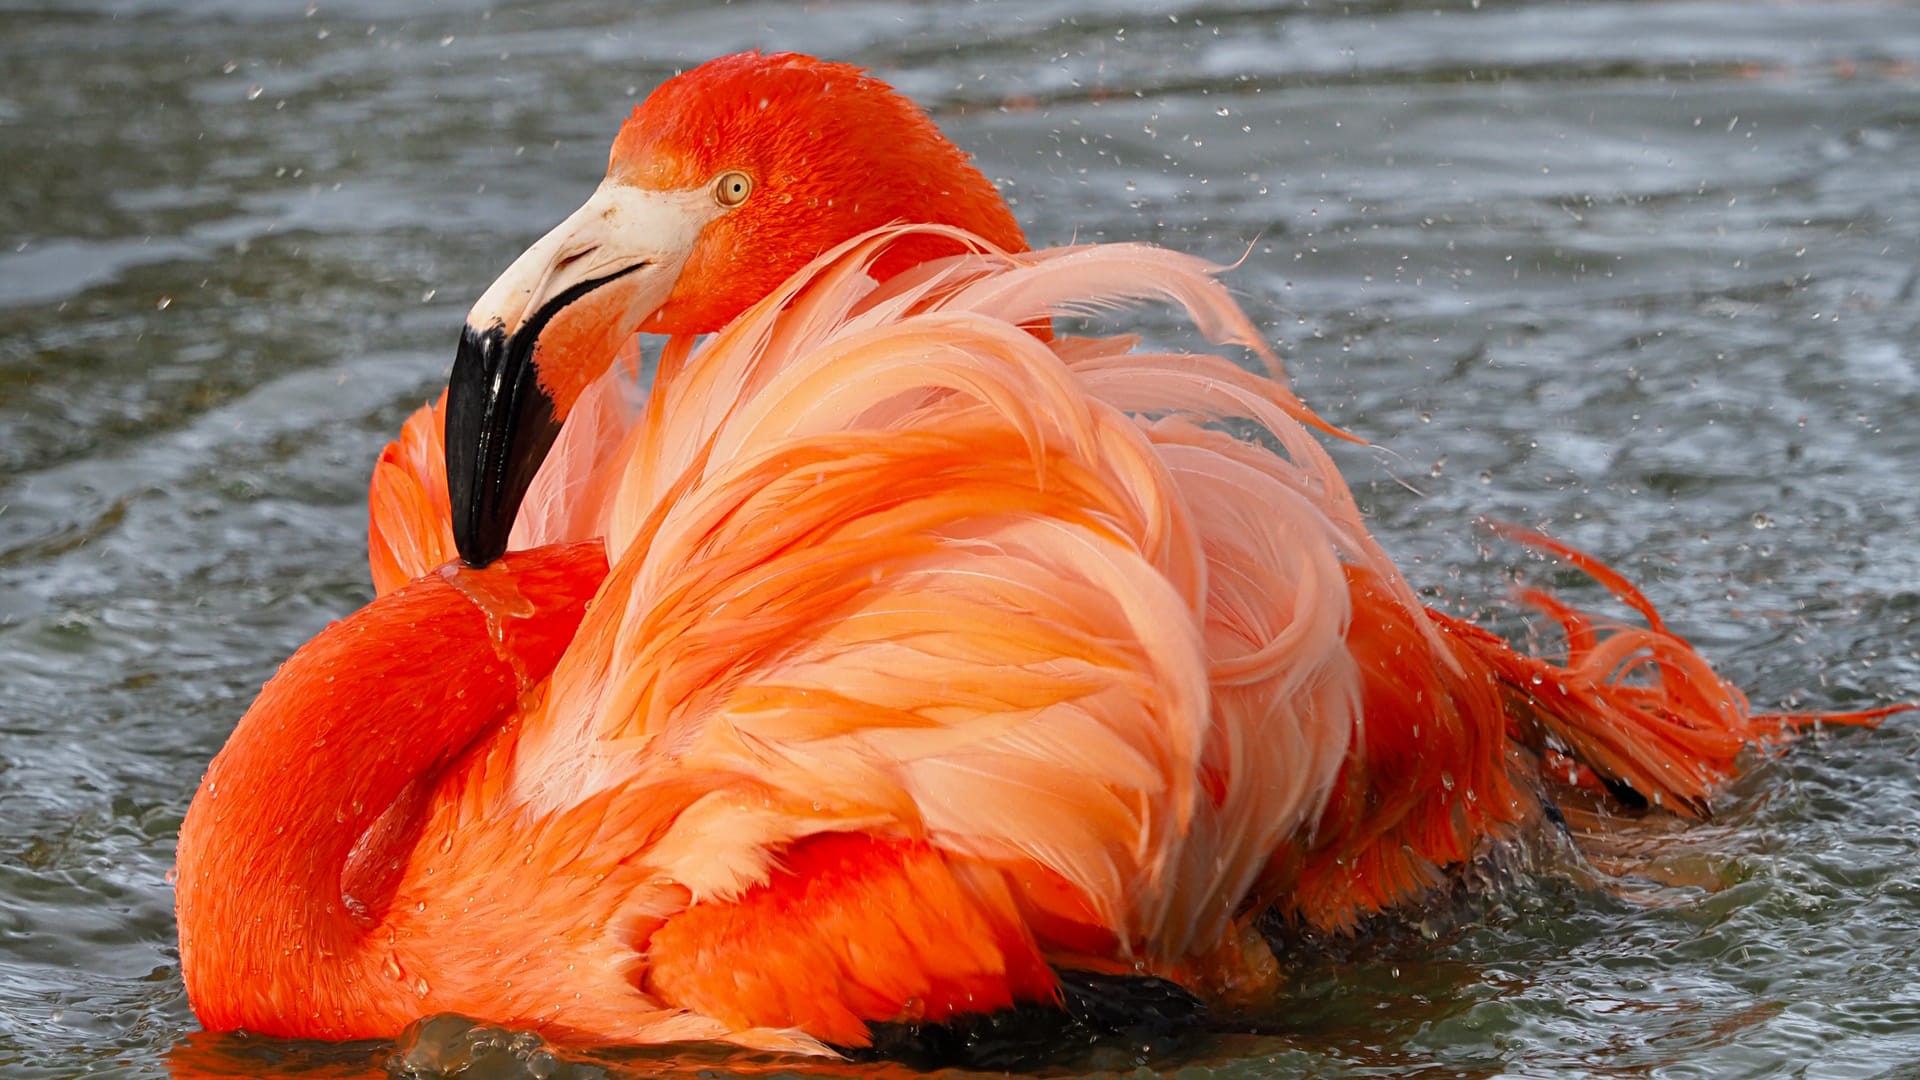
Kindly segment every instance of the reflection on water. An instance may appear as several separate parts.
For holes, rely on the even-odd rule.
[[[171,838],[201,769],[272,666],[318,628],[365,600],[363,483],[378,445],[443,378],[462,311],[511,256],[580,201],[631,101],[674,68],[748,45],[798,48],[866,63],[916,97],[1000,181],[1036,240],[1144,238],[1242,264],[1230,281],[1284,349],[1305,396],[1379,447],[1341,455],[1384,540],[1439,603],[1497,602],[1517,553],[1485,550],[1464,523],[1479,513],[1544,526],[1623,565],[1759,702],[1848,709],[1920,686],[1920,528],[1910,473],[1920,458],[1920,9],[1888,3],[1129,3],[647,5],[581,0],[532,7],[232,0],[78,0],[43,13],[0,4],[0,440],[0,1072],[22,1077],[165,1074],[324,1076],[378,1074],[387,1048],[325,1049],[192,1038],[172,948]],[[1310,951],[1266,1034],[1222,1037],[1191,1053],[1194,1073],[1637,1070],[1726,1075],[1920,1058],[1920,792],[1912,721],[1820,738],[1757,766],[1724,797],[1718,833],[1674,837],[1648,881],[1620,891],[1569,873],[1510,888],[1433,936]],[[780,1067],[694,1052],[587,1063],[622,1071]]]

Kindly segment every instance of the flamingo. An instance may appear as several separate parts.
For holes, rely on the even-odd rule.
[[[1019,1006],[1055,1007],[1086,979],[1158,980],[1207,1005],[1274,991],[1282,960],[1258,929],[1262,917],[1336,932],[1430,897],[1477,855],[1554,817],[1554,792],[1587,787],[1697,818],[1743,748],[1787,734],[1794,719],[1754,712],[1619,574],[1547,538],[1515,534],[1586,571],[1639,613],[1639,623],[1600,620],[1539,591],[1525,597],[1564,629],[1564,655],[1529,656],[1474,624],[1424,606],[1375,540],[1320,438],[1343,437],[1288,390],[1277,360],[1204,262],[1137,243],[1032,250],[996,189],[915,105],[860,69],[798,55],[747,53],[709,62],[659,85],[618,132],[605,179],[581,208],[520,256],[472,307],[443,400],[414,414],[379,459],[370,486],[369,559],[378,597],[304,646],[270,679],[207,771],[180,831],[177,890],[182,977],[205,1028],[328,1040],[392,1036],[416,1017],[448,1011],[566,1039],[626,1043],[709,1040],[799,1053],[867,1047],[878,1024],[943,1024]],[[1140,351],[1135,338],[1056,335],[1050,320],[1152,301],[1174,305],[1211,341],[1257,360]],[[636,380],[640,332],[667,335],[647,390]]]

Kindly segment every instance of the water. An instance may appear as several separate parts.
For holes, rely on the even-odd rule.
[[[0,6],[0,696],[0,1072],[10,1077],[369,1074],[385,1051],[239,1045],[198,1037],[178,980],[168,882],[174,832],[204,764],[277,661],[365,598],[363,483],[379,445],[442,382],[463,310],[512,256],[585,197],[630,102],[674,68],[753,44],[796,48],[866,63],[914,96],[1002,183],[1037,242],[1144,238],[1242,264],[1230,281],[1284,349],[1306,397],[1378,446],[1342,456],[1388,547],[1440,602],[1498,600],[1519,557],[1466,527],[1477,513],[1547,528],[1620,564],[1759,702],[1851,709],[1920,690],[1920,427],[1920,8],[1877,3],[1146,3],[636,5],[604,0],[491,10],[480,3],[73,0],[48,13]],[[1669,884],[1610,890],[1559,872],[1488,900],[1452,930],[1304,957],[1272,1034],[1209,1041],[1182,1059],[1192,1075],[1655,1072],[1670,1076],[1871,1076],[1920,1059],[1920,724],[1899,719],[1880,730],[1818,737],[1757,766],[1722,798],[1716,823],[1655,847]],[[649,1055],[630,1067],[724,1068],[728,1060]]]

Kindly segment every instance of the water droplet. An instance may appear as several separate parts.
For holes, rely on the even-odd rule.
[[[429,985],[425,979],[421,978],[416,981],[414,985],[414,989],[418,996],[423,997],[427,996],[430,991]]]
[[[1752,515],[1751,521],[1753,528],[1763,530],[1773,527],[1774,523],[1768,515],[1759,511]]]
[[[169,296],[163,295],[158,298],[156,305],[156,310],[165,310],[171,306],[173,299]]]
[[[246,91],[246,99],[249,101],[257,100],[264,92],[264,87],[259,84],[251,84]]]
[[[441,577],[464,595],[485,617],[498,655],[508,663],[515,673],[519,684],[524,690],[532,681],[519,652],[506,646],[508,620],[532,617],[537,610],[533,602],[522,594],[511,579],[494,573],[467,570],[456,559],[439,570]]]

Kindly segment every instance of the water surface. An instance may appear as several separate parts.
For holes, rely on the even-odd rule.
[[[1759,704],[1846,710],[1920,689],[1920,427],[1920,8],[1889,3],[1154,2],[632,4],[608,0],[494,8],[477,1],[74,0],[48,9],[0,1],[0,8],[0,725],[0,1074],[25,1078],[167,1075],[169,1059],[231,1074],[366,1075],[384,1052],[180,1042],[196,1029],[179,983],[168,872],[176,826],[205,763],[273,666],[319,628],[366,600],[363,485],[378,446],[442,383],[463,311],[508,260],[585,197],[632,102],[674,69],[750,45],[796,48],[866,64],[910,93],[1000,182],[1037,243],[1142,238],[1241,264],[1230,282],[1283,349],[1307,399],[1378,447],[1340,453],[1384,543],[1440,602],[1497,606],[1516,567],[1551,574],[1467,527],[1480,513],[1548,529],[1621,565]],[[1294,994],[1263,1035],[1217,1039],[1181,1058],[1190,1074],[1874,1076],[1920,1059],[1920,724],[1816,737],[1755,768],[1723,795],[1715,825],[1667,840],[1656,859],[1676,884],[1606,888],[1566,871],[1500,893],[1450,930],[1299,957]],[[630,1062],[627,1069],[767,1067],[694,1055]],[[1167,318],[1146,312],[1133,326],[1171,336]]]

